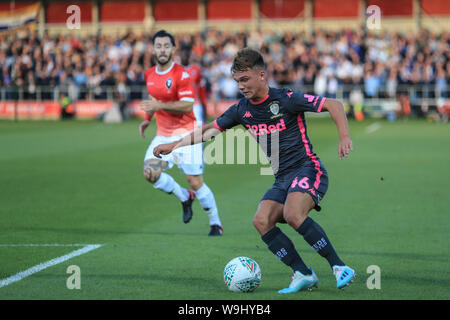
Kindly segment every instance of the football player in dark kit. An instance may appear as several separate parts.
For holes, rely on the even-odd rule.
[[[265,63],[261,54],[256,50],[245,48],[238,52],[233,61],[231,72],[244,97],[214,121],[194,131],[179,141],[157,146],[153,151],[155,156],[166,155],[176,148],[209,140],[221,132],[241,124],[252,134],[268,157],[275,175],[275,182],[262,198],[254,218],[253,224],[272,253],[293,270],[294,274],[289,287],[282,289],[278,293],[291,293],[317,287],[318,279],[312,269],[307,267],[296,250],[292,242],[275,224],[280,223],[287,223],[298,232],[313,249],[328,261],[337,281],[337,287],[341,289],[353,281],[356,275],[354,270],[346,265],[337,254],[325,232],[318,223],[308,216],[311,209],[321,210],[319,203],[326,193],[328,185],[327,171],[319,158],[314,152],[307,134],[304,112],[315,112],[328,111],[336,125],[340,140],[338,151],[339,158],[347,157],[353,148],[343,107],[339,101],[293,91],[289,89],[281,89],[269,88],[266,81]]]

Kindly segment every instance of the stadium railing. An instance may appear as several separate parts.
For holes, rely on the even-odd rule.
[[[352,107],[357,104],[361,105],[368,114],[374,116],[383,116],[393,111],[399,107],[399,96],[405,96],[409,98],[408,102],[413,109],[429,108],[433,109],[440,105],[449,103],[450,93],[449,88],[438,87],[434,84],[418,85],[410,85],[400,84],[393,90],[388,90],[387,86],[382,86],[372,95],[365,94],[365,86],[352,84],[339,85],[333,92],[315,92],[314,85],[306,85],[294,84],[289,86],[295,90],[322,95],[340,100],[346,105]],[[131,86],[123,86],[119,89],[115,86],[102,86],[92,87],[72,85],[21,87],[0,87],[0,101],[5,102],[18,101],[22,103],[43,102],[59,103],[62,93],[69,96],[72,101],[87,105],[91,104],[100,105],[100,110],[104,110],[114,103],[125,102],[132,111],[132,115],[140,116],[143,114],[136,111],[140,108],[136,102],[147,99],[148,95],[146,87],[141,85]],[[209,115],[218,116],[231,101],[219,96],[210,98]]]
[[[0,89],[0,100],[36,100],[36,101],[49,100],[58,101],[61,93],[69,94],[76,100],[116,100],[118,94],[125,94],[128,100],[146,99],[147,95],[147,90],[145,86],[138,85],[132,86],[124,86],[122,90],[118,90],[117,86],[101,86],[91,87],[75,85],[60,85],[56,86],[32,86],[10,87],[2,86]],[[450,94],[450,86],[447,88],[440,88],[434,84],[414,85],[398,84],[394,90],[390,90],[385,86],[380,86],[373,95],[366,94],[365,85],[355,84],[348,84],[338,85],[336,89],[332,92],[325,90],[325,92],[316,93],[313,85],[292,84],[287,86],[299,91],[327,96],[341,100],[348,101],[352,92],[360,91],[364,96],[364,101],[395,98],[400,94],[406,95],[413,99],[425,99],[432,100],[440,98],[448,98]]]

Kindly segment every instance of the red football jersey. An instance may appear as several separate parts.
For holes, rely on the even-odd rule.
[[[145,78],[146,84],[149,95],[159,101],[164,102],[189,101],[194,103],[194,95],[190,75],[180,64],[172,63],[171,67],[167,70],[162,72],[158,71],[156,66],[145,71]],[[185,113],[176,113],[159,110],[155,112],[157,128],[157,136],[169,136],[178,135],[182,133],[181,131],[189,132],[195,129],[195,117],[193,112]]]
[[[194,64],[185,67],[186,71],[188,71],[191,77],[191,81],[192,81],[195,100],[195,104],[200,104],[201,102],[200,93],[200,89],[203,85],[204,87],[204,82],[202,78],[201,70],[199,66]]]

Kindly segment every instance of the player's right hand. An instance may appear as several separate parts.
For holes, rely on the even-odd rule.
[[[145,132],[144,134],[145,129],[149,126],[150,122],[149,120],[144,120],[139,126],[139,131],[142,138],[145,138]]]
[[[344,157],[347,158],[351,150],[352,151],[353,151],[353,147],[351,139],[349,137],[345,137],[341,139],[338,149],[338,155],[341,161]]]
[[[171,153],[176,144],[174,143],[168,143],[166,144],[161,144],[157,146],[153,149],[153,153],[155,157],[160,158],[161,158],[161,154],[164,155]]]

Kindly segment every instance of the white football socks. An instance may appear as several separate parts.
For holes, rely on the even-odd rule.
[[[195,192],[196,196],[200,203],[200,204],[205,211],[208,215],[210,223],[210,225],[217,225],[222,226],[219,216],[215,200],[214,195],[208,186],[204,183],[203,183],[202,187],[201,187],[196,191]]]
[[[170,175],[163,172],[162,172],[159,178],[154,184],[153,186],[157,189],[163,191],[167,193],[172,193],[182,202],[186,201],[189,197],[189,194],[187,190],[179,185]]]
[[[204,182],[202,187],[195,191],[196,196],[200,203],[200,204],[207,214],[208,216],[210,225],[222,225],[219,216],[214,195],[208,186]],[[167,193],[172,193],[182,202],[186,201],[189,197],[189,191],[182,187],[168,174],[162,172],[158,180],[152,185],[157,189],[163,191]]]

